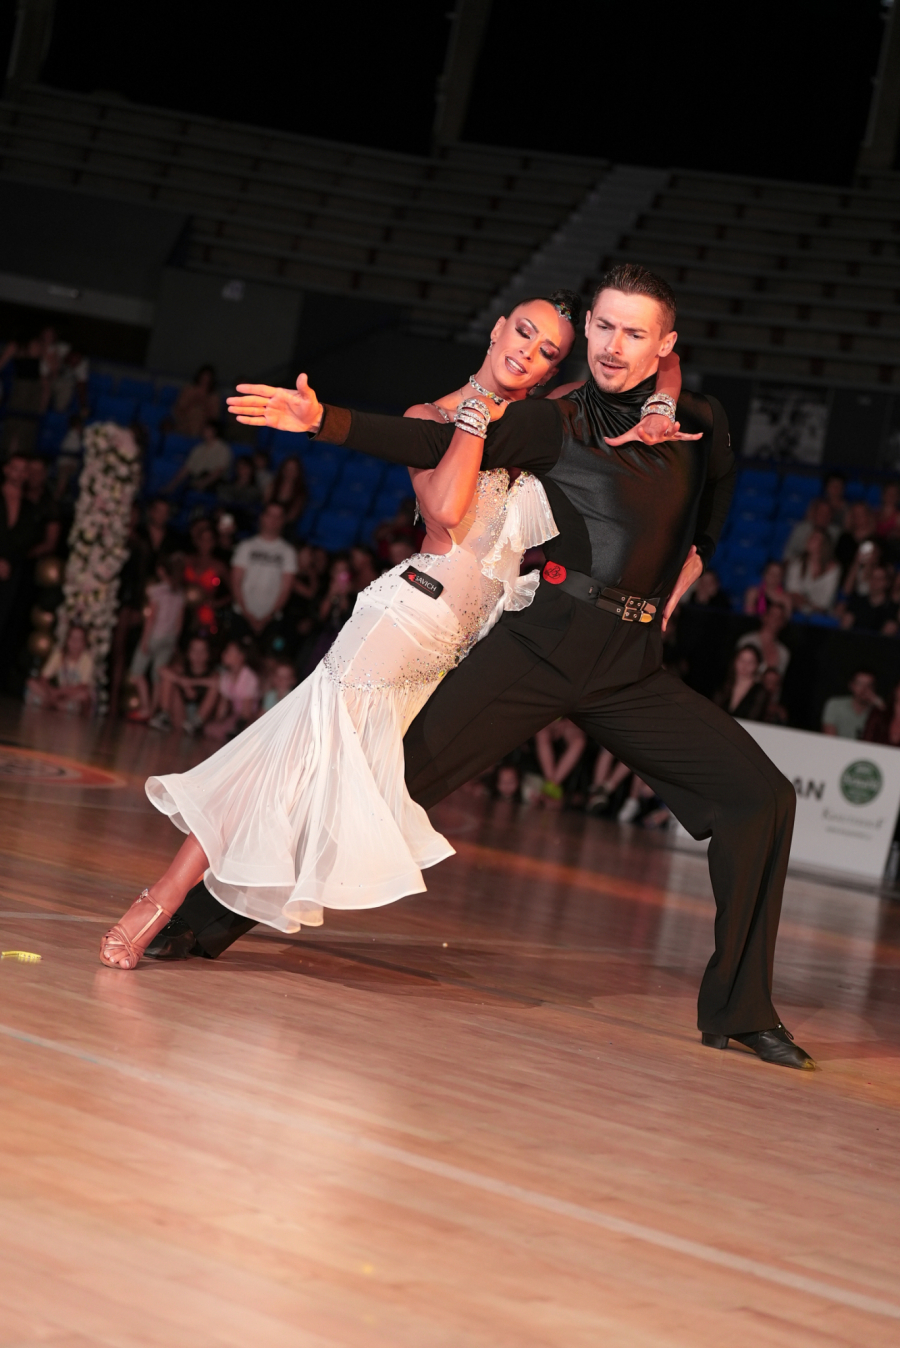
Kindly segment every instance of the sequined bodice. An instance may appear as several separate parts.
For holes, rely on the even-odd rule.
[[[354,612],[325,659],[327,669],[345,690],[369,690],[418,686],[438,680],[463,658],[506,607],[524,607],[531,600],[538,578],[518,576],[523,551],[555,533],[555,524],[538,480],[525,473],[510,487],[508,470],[502,468],[479,472],[471,506],[459,525],[449,530],[453,546],[444,554],[419,553],[373,582],[359,595]],[[436,598],[409,580],[419,571],[441,587]]]

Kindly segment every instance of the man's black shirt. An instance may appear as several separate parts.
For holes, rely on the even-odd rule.
[[[703,432],[701,441],[667,441],[651,447],[635,441],[613,449],[602,437],[619,435],[640,420],[640,405],[655,385],[653,377],[625,394],[605,394],[591,378],[565,398],[516,402],[488,429],[482,468],[515,467],[533,472],[544,485],[560,534],[543,545],[547,559],[592,576],[608,586],[618,586],[645,596],[668,594],[693,543],[708,564],[728,512],[735,473],[725,413],[716,399],[683,392],[676,410],[683,432]],[[318,437],[413,467],[434,468],[448,448],[454,432],[453,425],[327,407]]]

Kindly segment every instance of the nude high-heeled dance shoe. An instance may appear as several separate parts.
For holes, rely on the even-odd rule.
[[[153,938],[172,916],[153,899],[146,887],[140,894],[121,920],[106,932],[101,941],[100,960],[106,967],[131,970],[136,967],[142,954]],[[137,909],[139,905],[147,905],[154,910],[145,923],[131,936],[126,930],[124,924],[132,913]],[[110,957],[123,952],[127,958],[124,962]]]

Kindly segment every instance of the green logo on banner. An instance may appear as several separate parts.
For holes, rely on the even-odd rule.
[[[882,773],[876,764],[867,760],[857,760],[848,765],[843,772],[840,779],[840,788],[843,795],[848,802],[855,805],[864,805],[869,803],[879,795],[883,785]]]

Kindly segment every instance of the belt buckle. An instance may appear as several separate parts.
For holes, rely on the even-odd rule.
[[[643,600],[636,596],[628,596],[625,601],[624,607],[621,616],[622,621],[627,622],[635,622],[643,620]]]

